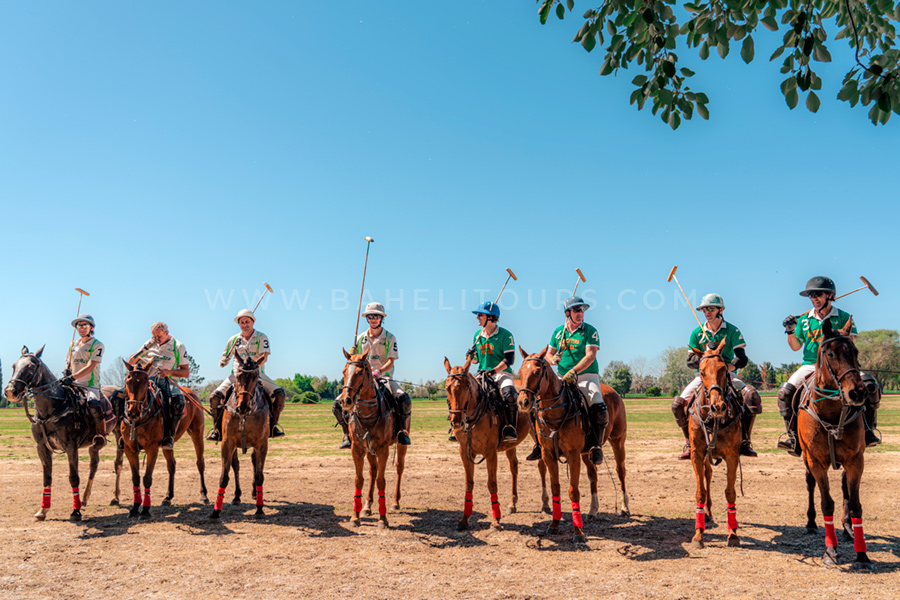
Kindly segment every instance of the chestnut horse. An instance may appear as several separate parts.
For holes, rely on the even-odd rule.
[[[569,466],[569,497],[571,501],[574,532],[573,541],[585,542],[580,505],[580,460],[586,465],[591,491],[591,504],[588,516],[595,517],[599,511],[596,467],[590,462],[589,452],[585,451],[584,417],[579,405],[583,401],[580,392],[575,386],[565,385],[546,360],[547,346],[538,354],[528,354],[520,347],[520,352],[524,360],[519,370],[521,385],[518,399],[520,410],[525,412],[536,411],[543,460],[550,472],[553,512],[548,534],[558,534],[561,519],[559,461]],[[616,391],[604,384],[600,388],[610,419],[599,445],[608,440],[613,450],[624,503],[622,515],[630,515],[629,500],[625,483],[625,444],[627,427],[624,403]]]
[[[244,454],[250,446],[253,450],[251,455],[254,472],[254,493],[256,505],[255,517],[264,517],[263,501],[264,466],[268,448],[270,411],[268,403],[264,396],[264,391],[259,382],[259,366],[252,358],[242,359],[239,353],[235,353],[235,360],[238,367],[231,396],[225,404],[222,422],[222,445],[221,449],[222,469],[216,501],[210,518],[214,520],[219,519],[223,506],[225,491],[229,481],[229,472],[233,467],[235,482],[235,495],[231,505],[240,505],[241,491],[239,481],[239,464],[237,452],[239,446]]]
[[[458,531],[466,530],[473,509],[474,472],[476,464],[486,460],[488,476],[487,484],[492,506],[492,517],[491,530],[498,531],[502,529],[500,523],[501,513],[498,497],[497,474],[498,452],[506,452],[512,479],[511,505],[507,508],[510,513],[515,513],[517,501],[518,460],[516,454],[516,446],[528,436],[531,429],[529,415],[521,411],[517,413],[517,439],[515,443],[501,442],[501,420],[492,407],[490,401],[483,392],[478,382],[469,372],[472,360],[468,358],[462,367],[452,367],[445,356],[444,363],[448,376],[445,384],[450,411],[451,425],[459,445],[460,454],[465,471],[466,485],[463,516],[456,527]],[[544,508],[549,512],[548,495],[546,489],[546,467],[541,460],[539,466],[542,483],[542,499]],[[482,455],[482,461],[476,462],[476,455]]]
[[[13,364],[13,374],[5,390],[6,395],[10,402],[22,402],[31,426],[32,435],[37,444],[37,452],[43,468],[43,495],[41,507],[33,517],[39,521],[44,521],[50,508],[51,501],[52,457],[54,453],[66,453],[69,465],[69,479],[72,491],[73,509],[69,519],[76,522],[82,519],[81,509],[88,501],[99,462],[99,448],[92,444],[95,434],[104,435],[115,419],[111,414],[103,431],[98,431],[94,422],[71,388],[60,383],[41,359],[43,348],[32,354],[23,346],[20,358]],[[80,479],[78,471],[78,449],[87,446],[90,459],[88,482],[82,496],[79,491]],[[31,415],[28,408],[28,394],[33,398],[35,414]]]
[[[703,549],[707,515],[712,518],[710,489],[713,461],[717,463],[724,458],[726,465],[726,483],[725,494],[727,506],[728,547],[740,546],[740,539],[737,534],[735,477],[741,460],[739,452],[742,439],[741,412],[742,408],[736,391],[729,395],[728,390],[732,388],[727,364],[720,354],[728,340],[723,339],[718,346],[702,352],[696,349],[691,349],[700,356],[699,371],[701,383],[689,407],[691,460],[697,483],[696,496],[695,534],[692,540],[692,546]]]
[[[126,399],[120,431],[124,446],[124,453],[130,463],[134,496],[133,505],[128,514],[129,518],[138,517],[142,520],[150,519],[151,491],[154,470],[163,437],[162,403],[158,395],[163,393],[151,385],[150,376],[146,369],[124,362],[127,370],[124,385]],[[209,503],[205,481],[204,440],[204,417],[197,398],[193,391],[186,388],[180,388],[186,399],[184,414],[175,433],[176,441],[187,431],[192,439],[197,459],[196,463],[200,477],[200,495],[204,505]],[[169,506],[174,495],[174,483],[176,463],[173,450],[163,449],[169,475],[167,494],[162,502],[162,506]],[[141,499],[140,453],[143,449],[146,459],[143,481],[144,495]],[[115,490],[119,489],[119,477],[121,469],[117,468]]]
[[[851,317],[843,330],[834,331],[828,318],[822,323],[823,339],[819,346],[813,385],[804,384],[798,416],[798,434],[806,468],[806,478],[809,502],[807,530],[812,533],[817,532],[814,491],[817,484],[820,490],[821,506],[826,532],[825,564],[831,566],[838,565],[837,544],[834,523],[834,503],[829,490],[828,470],[830,466],[837,470],[842,466],[843,528],[845,539],[854,539],[855,561],[860,566],[870,566],[862,523],[862,509],[859,492],[864,465],[865,440],[862,407],[868,395],[867,389],[861,378],[858,361],[858,351],[849,335],[852,324]]]
[[[360,527],[360,513],[371,515],[374,487],[378,487],[379,518],[378,527],[382,529],[390,526],[386,515],[385,476],[390,447],[397,442],[394,433],[394,416],[389,403],[377,385],[367,358],[368,348],[361,354],[351,354],[343,350],[347,362],[343,370],[344,384],[339,398],[339,402],[345,414],[349,414],[348,420],[352,454],[356,470],[353,515],[350,522],[353,527]],[[401,494],[401,482],[404,469],[407,446],[397,444],[396,465],[397,478],[395,490],[393,509],[398,511]],[[369,463],[369,485],[366,505],[362,506],[363,466],[366,457]]]

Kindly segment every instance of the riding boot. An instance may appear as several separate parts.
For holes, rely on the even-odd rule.
[[[530,453],[526,458],[527,461],[535,461],[541,459],[542,455],[542,452],[539,440],[539,434],[537,430],[537,424],[536,424],[533,412],[530,416],[532,431],[534,431],[535,435],[536,442]]]
[[[169,430],[168,435],[163,443],[163,448],[172,448],[174,445],[174,439],[177,434],[179,425],[184,416],[185,400],[183,395],[179,394],[174,396],[170,396],[168,402],[169,412],[168,410]],[[165,445],[171,440],[171,445],[167,446]]]
[[[787,450],[789,454],[799,457],[801,455],[798,447],[797,438],[797,420],[795,410],[793,404],[796,391],[795,386],[790,383],[785,383],[778,392],[777,403],[781,414],[784,420],[787,438],[779,440],[776,447]]]
[[[680,396],[674,398],[671,407],[674,416],[677,424],[683,431],[685,442],[682,453],[678,457],[679,460],[690,460],[689,421],[686,411],[687,400]]]
[[[684,447],[682,452],[677,459],[682,460],[689,460],[691,457],[691,449],[689,435],[689,425],[686,424],[681,426],[681,429],[683,433],[685,438],[685,442]]]
[[[745,410],[741,416],[742,434],[742,442],[738,453],[743,456],[754,457],[758,456],[757,452],[752,448],[751,441],[751,434],[756,415],[746,410]]]
[[[591,462],[595,465],[600,465],[603,460],[602,445],[603,443],[605,430],[609,422],[608,409],[603,401],[590,406],[589,411],[591,419],[593,444],[590,450],[590,456]]]
[[[343,433],[343,439],[339,446],[339,449],[347,449],[351,447],[351,443],[349,435],[349,427],[347,422],[344,417],[343,410],[337,398],[333,401],[332,412],[336,419],[337,423],[341,426]]]
[[[283,437],[285,434],[283,430],[278,424],[280,416],[284,408],[286,400],[286,393],[279,387],[272,395],[272,412],[270,422],[270,437],[272,438]]]
[[[109,398],[114,414],[116,417],[115,429],[119,430],[122,419],[124,415],[124,410],[125,398],[124,387],[113,391]],[[124,450],[124,440],[120,435],[117,444],[118,450]]]
[[[225,400],[224,396],[221,392],[215,391],[209,396],[210,410],[213,420],[213,427],[206,437],[207,440],[218,442],[222,440],[221,430],[223,409],[222,404]]]
[[[875,431],[877,424],[877,408],[867,402],[865,406],[865,411],[864,415],[865,419],[865,439],[866,447],[870,447],[875,446],[881,443],[881,439],[876,435]]]
[[[92,445],[98,448],[102,448],[107,443],[106,434],[106,426],[105,419],[102,408],[99,402],[92,400],[87,402],[87,411],[94,423],[96,433],[92,441]]]
[[[517,393],[513,385],[502,389],[502,394],[505,404],[505,412],[506,422],[502,432],[502,442],[518,442],[517,423],[518,413]]]
[[[399,431],[397,435],[398,444],[407,446],[411,444],[411,440],[409,434],[409,430],[411,419],[411,399],[407,392],[403,392],[397,399],[397,421],[400,425]]]
[[[174,431],[172,402],[171,398],[165,398],[162,412],[163,414],[163,439],[160,445],[161,449],[173,449],[174,443]]]

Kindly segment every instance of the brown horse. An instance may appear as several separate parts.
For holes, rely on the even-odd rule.
[[[703,352],[693,349],[700,356],[699,371],[701,385],[689,409],[691,460],[697,482],[696,499],[695,534],[691,542],[694,547],[703,548],[707,516],[712,517],[710,489],[713,461],[725,460],[727,469],[725,494],[727,506],[728,547],[740,546],[740,539],[737,534],[735,482],[740,459],[739,449],[742,441],[741,404],[728,391],[731,387],[728,366],[721,354],[727,340],[723,339],[719,345]]]
[[[209,518],[214,520],[219,519],[223,506],[225,491],[229,481],[229,472],[233,467],[235,478],[235,495],[231,505],[240,505],[241,491],[239,481],[239,464],[237,452],[239,446],[244,454],[249,446],[253,449],[251,456],[254,470],[254,493],[256,505],[255,517],[264,517],[263,501],[264,466],[268,448],[270,411],[262,387],[259,383],[259,365],[251,358],[243,359],[235,352],[235,360],[238,367],[232,394],[225,404],[222,423],[222,471],[214,509]]]
[[[501,420],[475,378],[469,372],[471,357],[460,367],[452,367],[445,356],[444,363],[448,376],[445,384],[450,411],[451,425],[456,438],[465,471],[466,485],[463,516],[456,527],[459,532],[468,529],[469,519],[473,511],[474,472],[476,464],[486,461],[488,476],[487,484],[492,506],[492,518],[491,529],[497,531],[502,529],[500,524],[501,512],[498,497],[497,475],[498,453],[505,452],[509,463],[512,480],[511,504],[508,508],[509,513],[515,513],[517,509],[518,460],[516,454],[516,446],[528,436],[531,428],[528,413],[517,412],[517,439],[515,443],[501,442],[500,434],[502,426]],[[546,467],[541,460],[539,466],[542,483],[542,500],[545,509],[549,512],[548,495],[546,489]],[[477,454],[484,458],[476,463]]]
[[[599,511],[596,468],[589,458],[589,452],[585,451],[585,436],[582,422],[583,418],[579,405],[582,401],[580,392],[573,386],[565,385],[546,360],[547,346],[538,354],[528,354],[520,347],[520,352],[524,360],[519,370],[521,385],[518,399],[520,410],[525,412],[536,411],[539,435],[541,439],[542,457],[550,472],[553,512],[548,534],[558,534],[561,519],[559,465],[564,457],[569,469],[569,495],[572,507],[572,518],[575,531],[573,541],[580,542],[585,540],[580,505],[580,460],[586,465],[591,491],[591,504],[588,516],[595,517]],[[609,440],[616,462],[616,468],[623,495],[623,515],[630,515],[629,500],[625,483],[625,444],[627,427],[624,403],[618,393],[607,385],[601,385],[601,392],[609,413],[609,422],[600,445]]]
[[[163,437],[162,403],[159,396],[162,392],[151,385],[150,375],[143,367],[135,367],[124,361],[127,371],[124,387],[125,391],[125,407],[120,426],[120,434],[124,444],[124,453],[130,463],[134,496],[133,505],[128,514],[129,518],[138,517],[142,520],[150,519],[151,489],[155,466]],[[187,388],[180,388],[186,399],[184,413],[175,434],[176,441],[187,431],[192,439],[197,459],[196,463],[200,477],[200,494],[202,502],[208,505],[207,490],[205,482],[204,439],[204,417],[195,393]],[[163,449],[169,475],[167,493],[162,503],[163,507],[170,505],[174,494],[174,483],[176,464],[173,449]],[[143,480],[144,493],[141,499],[140,453],[142,449],[145,453],[146,460]],[[118,493],[121,468],[116,468],[116,488]]]
[[[842,466],[843,528],[845,539],[853,539],[857,565],[870,566],[862,523],[862,510],[859,491],[864,465],[865,437],[861,408],[869,393],[861,377],[858,361],[858,351],[849,335],[853,319],[849,319],[843,330],[833,331],[830,320],[822,322],[823,339],[819,347],[813,385],[804,384],[798,416],[798,434],[806,468],[806,478],[809,502],[807,530],[812,533],[818,531],[815,520],[814,491],[817,484],[820,490],[821,506],[826,533],[825,565],[838,565],[837,542],[833,518],[834,503],[829,490],[828,470],[830,466],[837,470]]]
[[[339,402],[345,414],[349,414],[348,420],[351,443],[351,449],[356,471],[352,526],[360,527],[360,513],[371,515],[374,487],[378,486],[379,519],[378,528],[385,528],[389,526],[386,514],[385,485],[385,475],[390,446],[396,443],[394,432],[394,416],[387,400],[377,386],[367,358],[368,348],[361,354],[351,354],[343,350],[347,362],[343,370],[344,383]],[[397,477],[393,508],[399,510],[401,482],[404,469],[407,446],[397,444],[396,467]],[[362,506],[363,464],[368,457],[370,478],[366,505]]]

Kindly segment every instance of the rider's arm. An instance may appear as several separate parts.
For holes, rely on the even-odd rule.
[[[585,356],[572,368],[576,373],[580,373],[587,369],[595,360],[599,347],[590,345],[585,348]]]
[[[97,361],[89,361],[87,365],[83,368],[72,375],[73,379],[78,380],[89,377],[96,367],[101,362]]]
[[[381,371],[381,373],[386,373],[390,372],[393,367],[394,363],[396,359],[394,358],[388,358],[383,365]]]
[[[179,378],[188,378],[190,375],[190,369],[188,364],[183,364],[177,369],[170,370],[166,369],[160,369],[160,374],[164,376],[169,376]]]
[[[267,360],[270,353],[266,353],[261,356],[263,357],[257,360],[256,359],[257,366],[261,369]]]
[[[555,366],[558,362],[559,357],[557,356],[557,352],[556,347],[550,346],[545,358],[549,364]]]
[[[787,335],[787,341],[789,345],[792,350],[797,351],[802,348],[802,344],[793,332]]]
[[[733,370],[732,371],[743,368],[749,361],[745,351],[745,347],[735,347],[734,350],[735,358],[732,363],[728,365],[729,370]]]

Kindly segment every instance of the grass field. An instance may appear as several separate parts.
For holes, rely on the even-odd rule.
[[[270,441],[269,452],[270,456],[325,456],[343,454],[337,447],[341,437],[340,429],[335,427],[330,403],[312,405],[288,404],[281,418],[288,437]],[[667,398],[627,398],[625,402],[627,415],[629,440],[670,440],[673,452],[680,448],[681,433],[674,422],[670,409],[671,400]],[[0,459],[36,458],[35,444],[30,434],[30,427],[22,407],[0,409]],[[412,435],[414,444],[410,451],[415,452],[415,441],[436,442],[446,439],[448,425],[446,404],[444,400],[415,399],[413,403]],[[755,450],[762,453],[780,452],[774,446],[783,429],[783,422],[778,412],[774,397],[763,397],[763,414],[757,418],[753,437]],[[888,452],[900,450],[900,395],[888,395],[883,398],[879,416],[879,426],[885,443],[866,452]],[[190,444],[184,440],[176,445],[176,456],[188,458],[193,452]],[[448,443],[437,447],[445,448],[448,455],[458,454],[458,446]],[[100,454],[104,460],[112,458],[111,444]],[[210,442],[205,450],[208,455],[217,453],[215,445]],[[85,451],[81,460],[88,460]],[[640,452],[640,447],[628,450]],[[207,417],[207,428],[211,424]]]

